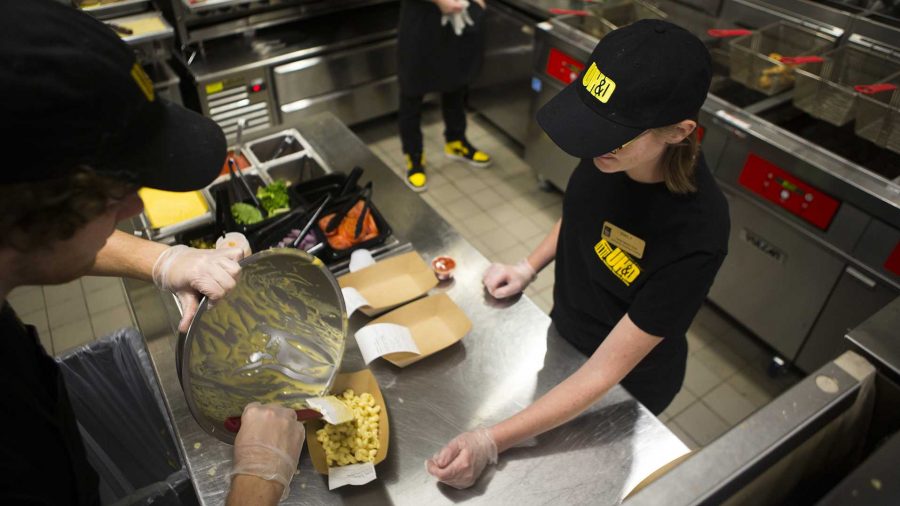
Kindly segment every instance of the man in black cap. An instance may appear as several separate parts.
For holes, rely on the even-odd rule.
[[[569,154],[582,159],[568,182],[560,221],[533,253],[514,266],[493,264],[484,275],[484,286],[497,299],[520,293],[543,267],[556,259],[552,339],[559,335],[589,357],[584,365],[526,409],[492,427],[461,434],[427,462],[428,471],[444,483],[461,488],[471,486],[488,463],[495,463],[499,452],[571,420],[600,399],[618,382],[654,414],[662,413],[682,386],[687,358],[686,332],[703,301],[726,254],[729,224],[727,203],[698,149],[697,118],[711,81],[711,58],[701,41],[684,29],[662,20],[643,20],[609,33],[599,42],[578,78],[538,111],[537,120],[553,141]]]
[[[99,504],[98,477],[89,466],[58,366],[43,350],[34,327],[23,325],[5,299],[16,286],[65,283],[86,274],[129,276],[154,282],[178,295],[184,314],[179,330],[186,331],[202,293],[214,301],[234,286],[242,253],[239,249],[203,251],[181,246],[169,247],[115,231],[116,222],[138,214],[143,206],[135,191],[141,186],[173,191],[197,190],[209,184],[218,174],[225,157],[226,141],[218,126],[206,118],[158,98],[132,51],[104,24],[81,12],[48,0],[4,0],[0,5],[0,136],[4,142],[4,164],[0,171],[0,354],[4,361],[0,376],[5,421],[0,441],[0,504]],[[235,448],[231,500],[236,503],[274,503],[286,492],[297,463],[304,434],[292,410],[255,404],[246,408]]]

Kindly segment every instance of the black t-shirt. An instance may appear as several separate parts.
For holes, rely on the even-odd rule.
[[[728,204],[701,156],[694,174],[698,192],[682,195],[670,193],[664,183],[648,184],[636,182],[623,172],[608,174],[599,171],[590,159],[582,161],[571,176],[564,198],[562,222],[556,255],[554,305],[551,316],[561,335],[585,353],[592,353],[626,312],[641,330],[664,339],[635,369],[647,369],[672,358],[674,346],[683,346],[685,334],[702,303],[726,254],[729,229]]]
[[[2,393],[3,421],[0,433],[0,504],[79,505],[99,504],[97,475],[89,465],[58,365],[44,350],[40,343],[35,329],[22,323],[8,304],[4,302],[0,311],[0,389]]]

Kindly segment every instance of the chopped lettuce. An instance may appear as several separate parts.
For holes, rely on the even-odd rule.
[[[282,180],[277,180],[271,184],[257,189],[256,195],[263,209],[267,212],[269,217],[289,209],[289,199],[286,182]]]
[[[263,216],[260,210],[249,204],[238,202],[231,205],[231,212],[234,219],[238,224],[245,225],[251,225],[259,222],[263,220]]]

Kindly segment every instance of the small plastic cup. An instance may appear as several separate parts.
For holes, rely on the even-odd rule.
[[[352,252],[350,257],[349,268],[350,272],[355,272],[371,265],[375,264],[374,258],[368,249],[359,249]]]
[[[443,281],[453,277],[453,272],[456,266],[456,262],[449,256],[439,256],[434,258],[431,263],[433,271],[438,279]]]

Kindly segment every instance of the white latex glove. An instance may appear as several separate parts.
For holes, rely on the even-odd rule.
[[[235,439],[233,464],[230,477],[240,474],[255,476],[266,480],[275,481],[284,486],[281,501],[289,495],[289,485],[297,468],[303,442],[305,438],[304,424],[297,422],[296,411],[273,404],[260,405],[257,401],[246,405],[241,418],[241,427]]]
[[[467,7],[469,1],[465,0],[433,0],[440,10],[442,14],[447,15],[461,12],[463,10]]]
[[[186,332],[199,305],[199,293],[214,301],[220,299],[235,286],[240,269],[238,262],[243,256],[243,251],[239,248],[228,248],[213,250],[204,250],[178,245],[165,250],[156,261],[152,271],[152,278],[157,287],[171,291],[176,295],[181,306],[183,316],[179,326],[179,332]]]
[[[492,296],[499,299],[509,297],[522,292],[536,277],[536,272],[525,258],[515,265],[509,265],[494,263],[488,268],[483,277],[483,284]]]
[[[461,434],[448,443],[441,451],[426,462],[426,470],[440,481],[458,489],[468,488],[473,485],[488,464],[496,464],[498,457],[498,449],[488,429],[482,427],[475,430]]]
[[[469,3],[468,0],[456,0],[461,9],[450,13],[446,13],[442,16],[441,25],[444,26],[449,22],[456,36],[461,36],[466,26],[466,25],[473,26],[474,22],[468,12]]]

